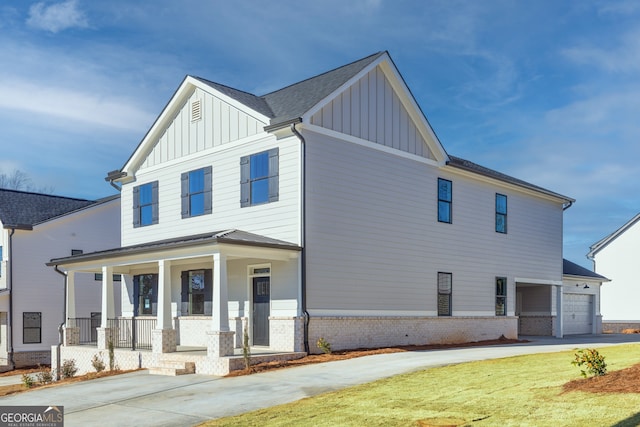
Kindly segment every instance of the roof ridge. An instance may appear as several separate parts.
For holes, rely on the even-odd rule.
[[[93,202],[96,200],[80,198],[50,194],[38,192],[18,190],[5,188],[0,188],[0,191],[29,195],[41,196],[46,197],[50,197],[62,199],[80,201]]]

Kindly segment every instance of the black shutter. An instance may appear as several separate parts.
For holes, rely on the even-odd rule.
[[[134,316],[138,316],[139,314],[139,293],[140,289],[139,282],[139,276],[135,275],[137,276],[133,276],[133,310]]]
[[[139,186],[137,186],[133,188],[133,227],[136,228],[140,227],[140,217],[139,194]]]
[[[213,284],[212,269],[205,269],[204,272],[204,282],[205,286],[204,290],[205,298],[205,302],[212,302],[213,286]],[[216,310],[216,308],[212,307],[212,310]]]
[[[241,189],[241,198],[240,202],[242,207],[250,206],[250,156],[243,156],[240,161],[241,169],[241,183],[240,181]]]
[[[153,304],[154,303],[157,304],[158,300],[158,278],[159,278],[158,274],[153,274],[152,277],[152,296],[151,300]]]
[[[189,173],[187,172],[181,174],[181,212],[182,218],[186,218],[190,216],[189,201]]]
[[[154,181],[152,184],[152,224],[157,224],[159,219],[159,211],[158,207],[159,203],[158,194],[158,181]]]
[[[183,303],[187,303],[188,305],[189,299],[189,276],[188,271],[182,271],[181,276],[181,285],[182,289],[181,294],[181,302]],[[186,313],[182,313],[183,315]]]
[[[269,176],[268,180],[269,198],[269,202],[273,202],[278,201],[279,195],[279,151],[278,147],[273,149],[269,150]]]
[[[209,166],[204,168],[204,214],[212,214],[212,168],[213,167]]]

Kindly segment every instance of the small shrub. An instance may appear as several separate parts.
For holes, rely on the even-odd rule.
[[[249,370],[251,366],[251,355],[249,341],[248,324],[245,318],[243,329],[243,356],[245,367],[245,369]]]
[[[53,376],[52,372],[49,368],[38,365],[39,371],[36,375],[36,378],[39,384],[48,384],[53,382]]]
[[[585,349],[579,350],[575,353],[575,358],[571,363],[575,366],[584,367],[581,371],[581,375],[586,378],[590,375],[597,376],[602,376],[606,374],[606,366],[605,357],[600,354],[596,349]]]
[[[323,353],[327,354],[331,354],[332,352],[330,343],[326,341],[323,337],[320,337],[317,341],[316,345]]]
[[[114,344],[111,338],[108,342],[108,347],[109,367],[109,371],[113,371],[115,367],[115,361]]]
[[[103,360],[102,359],[101,354],[95,354],[92,358],[91,363],[93,367],[98,373],[104,370],[105,368],[105,364]]]
[[[21,381],[26,388],[31,388],[35,385],[35,381],[34,380],[29,374],[23,373],[21,377]]]
[[[62,378],[70,378],[74,377],[78,370],[76,363],[74,359],[65,359],[62,364],[61,369]]]

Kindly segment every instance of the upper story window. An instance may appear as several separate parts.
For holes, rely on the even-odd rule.
[[[504,277],[496,277],[496,316],[506,316],[506,309],[507,287],[507,279]]]
[[[452,274],[450,273],[438,272],[438,299],[437,304],[438,316],[451,316],[452,312],[451,308],[452,298]]]
[[[158,223],[158,180],[150,183],[144,184],[133,188],[133,224],[134,228],[150,225]]]
[[[438,177],[438,222],[452,223],[452,182]]]
[[[181,205],[182,218],[186,218],[196,216],[212,213],[212,167],[210,166],[204,168],[187,172],[181,174],[181,195],[182,207]]]
[[[507,196],[500,194],[496,194],[495,205],[495,231],[502,233],[507,233]]]
[[[241,207],[245,207],[278,201],[279,193],[279,149],[275,148],[270,150],[243,157],[241,159]]]

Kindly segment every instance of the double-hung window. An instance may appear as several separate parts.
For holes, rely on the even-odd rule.
[[[507,233],[507,196],[497,193],[495,200],[495,231],[501,233]]]
[[[279,152],[278,147],[270,150],[243,157],[241,159],[241,207],[245,207],[278,201],[279,195]]]
[[[210,166],[204,168],[186,172],[181,175],[181,195],[182,207],[181,205],[182,218],[186,218],[196,216],[208,214],[212,214],[212,167]]]
[[[451,306],[452,300],[452,273],[438,272],[438,295],[437,306],[438,316],[451,316],[452,312]]]
[[[506,309],[507,287],[507,279],[504,277],[496,277],[496,316],[506,316]]]
[[[42,316],[42,312],[23,312],[23,343],[26,344],[37,343],[41,343],[41,336]]]
[[[133,192],[133,222],[134,228],[156,224],[158,223],[158,181],[153,182],[134,187]]]
[[[451,223],[452,221],[452,182],[438,177],[438,222]]]

